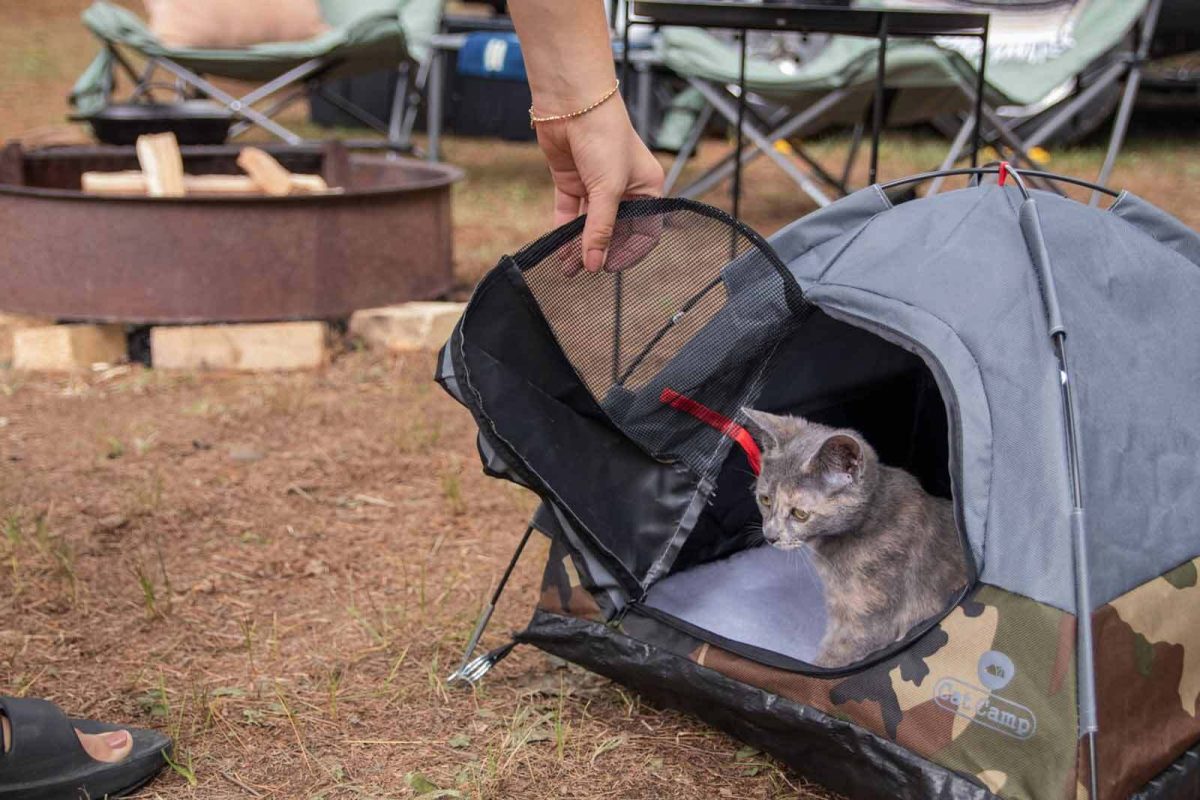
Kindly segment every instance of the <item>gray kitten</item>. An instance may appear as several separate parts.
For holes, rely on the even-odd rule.
[[[968,578],[951,502],[928,495],[910,473],[881,464],[871,446],[855,431],[828,427],[799,418],[743,409],[759,436],[764,453],[756,490],[766,541],[784,551],[806,546],[825,587],[827,629],[813,664],[832,668],[851,664],[903,637],[916,625],[942,611]]]

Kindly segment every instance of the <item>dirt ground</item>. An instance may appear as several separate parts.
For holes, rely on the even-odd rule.
[[[469,418],[432,383],[433,356],[396,359],[349,352],[321,373],[239,377],[168,374],[137,368],[71,379],[0,373],[0,558],[6,590],[0,598],[0,692],[49,697],[78,714],[164,728],[179,741],[178,767],[143,794],[148,797],[403,797],[444,787],[472,797],[628,797],[795,796],[797,780],[735,742],[679,715],[647,708],[629,691],[520,649],[473,693],[444,686],[488,589],[500,573],[534,505],[528,493],[481,476]],[[538,540],[517,571],[485,644],[496,645],[529,614],[546,546]]]
[[[633,692],[521,648],[472,693],[443,684],[535,503],[527,492],[481,476],[470,418],[432,383],[433,356],[387,357],[349,349],[324,370],[305,374],[237,376],[159,372],[135,366],[70,377],[38,377],[0,369],[0,673],[0,693],[48,697],[76,714],[165,729],[177,740],[176,765],[139,797],[255,798],[528,797],[599,798],[827,797],[753,750],[682,715],[647,706]],[[455,192],[457,294],[463,295],[498,257],[545,231],[549,223],[548,179],[536,149],[529,145],[451,139],[446,156],[468,173]],[[0,141],[62,120],[68,88],[93,52],[76,19],[84,0],[0,0]],[[1136,129],[1114,179],[1200,227],[1200,209],[1188,201],[1200,178],[1194,130]],[[770,166],[759,162],[749,173],[745,217],[765,233],[812,209]],[[484,644],[498,644],[530,614],[546,544],[537,540],[515,574]],[[901,133],[886,138],[884,174],[905,175],[938,162],[940,142],[928,135]],[[1052,154],[1054,169],[1094,173],[1102,153],[1096,142]],[[813,145],[831,167],[846,141],[836,135]],[[713,141],[698,162],[711,163],[722,147]]]

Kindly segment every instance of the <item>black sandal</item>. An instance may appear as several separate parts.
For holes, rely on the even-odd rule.
[[[7,752],[0,752],[0,800],[74,800],[80,797],[122,797],[133,792],[153,779],[166,763],[172,744],[169,738],[156,731],[69,718],[53,703],[38,699],[0,697],[0,713],[9,720],[11,745]],[[117,763],[100,762],[90,757],[80,744],[75,728],[86,735],[126,730],[132,735],[133,743],[130,754]]]

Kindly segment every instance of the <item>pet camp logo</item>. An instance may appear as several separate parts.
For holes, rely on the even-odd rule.
[[[1001,658],[981,659],[979,670],[980,679],[990,689],[983,689],[952,678],[942,678],[934,687],[934,698],[937,705],[985,727],[1016,739],[1025,740],[1033,736],[1036,730],[1036,717],[1031,710],[1020,704],[993,694],[992,687],[1003,687],[1011,681],[1014,672],[1011,660],[1001,654],[995,652],[986,655],[1001,656]]]
[[[1015,666],[1008,656],[998,651],[992,650],[983,654],[978,663],[978,677],[983,686],[992,691],[999,691],[1009,684],[1015,675]]]

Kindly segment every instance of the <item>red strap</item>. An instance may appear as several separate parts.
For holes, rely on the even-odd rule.
[[[998,181],[998,185],[1002,187],[1004,186],[1008,177],[1010,166],[1007,161],[999,161]]]
[[[660,397],[660,401],[691,415],[735,441],[745,452],[749,465],[754,474],[758,475],[761,470],[761,451],[751,435],[745,428],[732,420],[692,399],[684,396],[669,388],[663,388]]]

